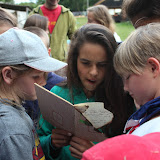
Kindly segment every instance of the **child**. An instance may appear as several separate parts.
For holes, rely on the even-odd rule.
[[[26,114],[22,104],[24,100],[33,100],[37,99],[34,84],[35,83],[42,85],[46,85],[46,72],[53,71],[60,68],[64,66],[64,63],[50,57],[49,56],[45,46],[39,37],[34,34],[27,31],[12,28],[0,35],[0,70],[1,74],[0,79],[0,135],[0,159],[7,160],[20,160],[25,159],[30,160],[45,159],[41,148],[36,138],[36,133],[34,128],[33,123],[29,116]]]
[[[136,135],[142,136],[149,133],[156,132],[160,132],[160,122],[159,124],[160,118],[160,89],[159,85],[160,81],[160,47],[159,43],[160,39],[159,33],[160,33],[160,23],[150,24],[139,28],[134,32],[121,44],[116,53],[114,59],[114,66],[118,74],[122,76],[124,85],[124,90],[129,92],[129,93],[135,100],[137,104],[141,106],[139,110],[132,115],[129,119],[126,124],[125,131],[129,129],[128,133]]]
[[[115,23],[112,17],[109,12],[108,8],[106,6],[102,5],[97,5],[95,6],[90,7],[87,9],[87,13],[88,23],[95,23],[103,25],[111,30],[114,35],[114,37],[117,43],[121,43],[121,40],[117,33],[115,31]]]
[[[120,78],[116,73],[113,67],[113,56],[117,47],[117,44],[110,30],[103,26],[98,24],[87,24],[78,30],[74,35],[71,42],[68,59],[67,86],[62,87],[56,86],[51,89],[51,91],[61,97],[74,104],[99,101],[104,102],[105,108],[113,112],[114,116],[113,122],[104,129],[104,131],[107,137],[111,137],[122,133],[123,128],[128,116],[133,112],[133,100],[127,95],[123,91],[122,82]],[[94,143],[74,136],[66,131],[58,129],[53,126],[43,119],[41,118],[39,122],[40,126],[38,132],[43,150],[45,154],[46,158],[50,159],[73,160],[82,158],[82,153],[94,145]]]
[[[132,23],[135,28],[137,28],[141,26],[145,25],[149,23],[158,22],[160,22],[160,1],[158,0],[124,0],[122,6],[122,14],[125,18],[128,17]]]
[[[35,125],[36,125],[39,113],[40,109],[39,111],[38,101],[36,100],[34,101],[25,101],[25,103],[23,105],[27,112],[31,117],[32,119],[35,123]],[[49,53],[49,38],[47,33],[42,29],[34,26],[29,26],[31,27],[27,27],[23,29],[26,30],[35,34],[40,37],[43,42],[48,50]],[[50,72],[49,71],[47,78],[47,82],[45,86],[44,87],[49,90],[55,85],[64,82],[62,81],[66,81],[66,78],[55,74],[56,73]]]
[[[12,14],[6,10],[0,7],[0,34],[4,32],[13,27],[16,27],[17,25],[17,18]]]
[[[30,15],[32,16],[28,17],[24,25],[24,28],[32,26],[38,27],[42,29],[48,33],[49,33],[48,28],[48,18],[44,16],[42,16],[38,14],[33,14],[35,15]]]

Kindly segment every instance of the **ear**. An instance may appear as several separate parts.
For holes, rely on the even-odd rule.
[[[147,61],[148,64],[151,69],[152,73],[154,73],[154,77],[155,77],[160,74],[160,63],[156,58],[150,57]]]
[[[7,66],[3,68],[2,71],[2,75],[4,80],[8,85],[12,84],[13,81],[15,76],[15,72],[13,71],[11,67]]]

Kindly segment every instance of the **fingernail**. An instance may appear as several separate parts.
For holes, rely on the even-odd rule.
[[[68,133],[68,136],[72,136],[72,133]]]

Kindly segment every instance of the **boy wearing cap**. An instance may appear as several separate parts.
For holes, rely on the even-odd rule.
[[[25,111],[22,105],[24,100],[33,100],[37,99],[34,84],[35,83],[42,85],[46,85],[46,72],[54,71],[66,65],[66,64],[50,57],[45,46],[39,37],[29,32],[23,30],[15,29],[9,29],[9,30],[0,35],[0,73],[0,129],[0,159],[7,160],[9,159],[14,160],[20,160],[24,159],[31,160],[39,159],[44,160],[45,158],[42,150],[40,146],[36,147],[38,142],[34,126],[32,121]],[[38,46],[39,50],[36,50]]]

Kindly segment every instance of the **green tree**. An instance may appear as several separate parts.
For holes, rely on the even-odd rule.
[[[33,9],[34,8],[38,5],[32,2],[26,3],[28,2],[23,2],[18,5],[24,6],[28,6]]]
[[[14,0],[1,0],[1,2],[10,4],[14,4]]]

